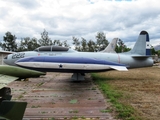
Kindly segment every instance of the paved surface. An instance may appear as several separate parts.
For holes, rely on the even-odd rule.
[[[30,81],[15,81],[8,85],[11,87],[13,96],[12,100],[21,101],[27,101],[28,103],[25,113],[24,118],[24,120],[36,120],[41,119],[45,120],[60,119],[72,119],[76,118],[81,119],[89,119],[109,120],[113,120],[113,119],[112,115],[108,112],[110,105],[106,101],[103,96],[99,90],[92,82],[88,74],[85,81],[78,82],[74,82],[70,80],[70,78],[72,74],[64,73],[47,73],[47,75],[43,77],[39,78],[32,78],[28,80]]]

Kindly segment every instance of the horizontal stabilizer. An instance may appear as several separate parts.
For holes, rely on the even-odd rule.
[[[120,71],[128,71],[128,69],[124,66],[110,66],[110,68]]]

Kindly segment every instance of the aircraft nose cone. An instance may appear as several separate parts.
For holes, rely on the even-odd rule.
[[[11,63],[9,59],[8,60],[8,56],[6,56],[5,58],[4,56],[3,62],[8,65],[11,65]]]

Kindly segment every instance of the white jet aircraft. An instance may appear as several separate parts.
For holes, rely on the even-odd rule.
[[[112,53],[114,52],[108,53],[103,51],[101,52],[78,52],[68,48],[58,46],[54,46],[40,47],[38,48],[34,51],[21,52],[8,55],[4,60],[5,63],[11,65],[15,65],[29,69],[46,72],[62,72],[73,73],[72,79],[75,80],[84,80],[84,73],[97,72],[107,71],[110,70],[127,71],[129,67],[130,68],[133,68],[148,67],[153,65],[153,60],[152,60],[148,33],[145,31],[141,31],[137,40],[133,48],[133,49],[128,52],[120,53]]]

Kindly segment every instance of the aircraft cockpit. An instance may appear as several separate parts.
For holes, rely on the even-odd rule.
[[[34,50],[34,51],[41,52],[66,52],[70,49],[69,48],[60,46],[41,46],[43,47],[39,47]]]

